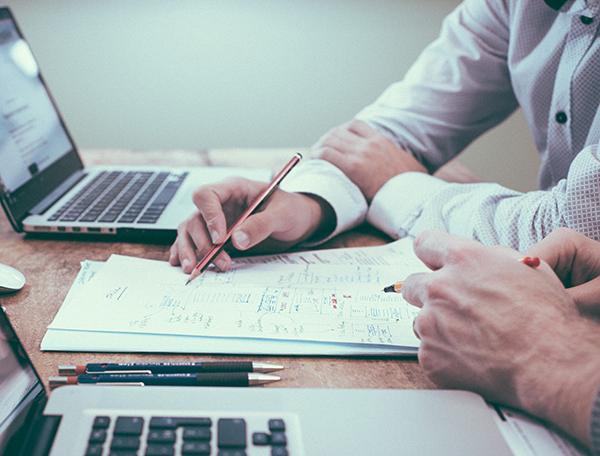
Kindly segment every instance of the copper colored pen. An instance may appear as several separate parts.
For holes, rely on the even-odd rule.
[[[211,263],[214,258],[218,255],[232,235],[233,231],[243,223],[263,202],[267,200],[276,189],[283,179],[301,159],[302,155],[297,153],[285,166],[261,192],[253,202],[246,209],[232,225],[228,230],[224,241],[214,245],[202,259],[198,262],[186,283],[186,285],[202,273]]]

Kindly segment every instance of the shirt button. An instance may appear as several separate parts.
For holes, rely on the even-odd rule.
[[[588,25],[592,23],[593,22],[593,18],[585,16],[580,16],[580,20],[583,24]]]
[[[558,123],[563,124],[567,121],[567,116],[563,111],[559,111],[555,116],[555,118]]]

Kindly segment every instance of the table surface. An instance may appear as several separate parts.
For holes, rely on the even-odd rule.
[[[3,212],[0,216],[0,262],[15,267],[26,276],[27,283],[21,291],[10,294],[0,294],[0,301],[44,384],[48,390],[48,376],[57,375],[58,364],[84,364],[94,362],[177,362],[207,360],[227,360],[250,359],[231,356],[162,354],[125,354],[50,352],[41,352],[40,345],[47,327],[51,323],[80,269],[80,262],[84,260],[106,261],[112,253],[159,260],[168,260],[169,245],[161,245],[104,241],[52,240],[33,237],[14,232]],[[279,356],[275,357],[256,356],[251,359],[277,363],[287,367],[283,375],[286,379],[264,387],[347,388],[383,388],[430,389],[435,387],[424,375],[416,359],[402,359],[365,357],[357,358],[329,357]],[[80,151],[86,166],[97,164],[129,164],[195,166],[230,166],[265,167],[277,171],[295,152],[307,152],[300,149],[230,149],[208,150],[108,150],[95,149]],[[332,240],[319,248],[340,248],[383,244],[391,240],[370,226],[361,226]],[[462,182],[479,181],[478,177],[455,161],[442,169],[436,174],[449,181]]]

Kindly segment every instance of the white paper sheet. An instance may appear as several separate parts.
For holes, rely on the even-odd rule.
[[[427,270],[412,252],[412,242],[407,239],[382,246],[309,252],[237,259],[229,273],[206,272],[188,286],[183,285],[188,278],[177,268],[172,268],[165,262],[114,256],[96,273],[98,265],[84,264],[81,273],[42,342],[42,350],[137,351],[169,351],[215,353],[276,354],[415,354],[418,343],[412,332],[412,319],[417,310],[403,301],[399,294],[382,294],[382,287],[404,278],[412,272]],[[76,290],[91,275],[94,280]]]

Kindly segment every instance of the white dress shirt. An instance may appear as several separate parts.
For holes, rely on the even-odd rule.
[[[524,194],[493,184],[451,184],[422,173],[401,174],[388,181],[375,196],[369,208],[357,188],[336,168],[326,162],[311,159],[286,180],[283,189],[319,195],[331,204],[337,216],[337,226],[332,236],[366,220],[395,238],[418,234],[423,229],[436,228],[475,239],[488,245],[501,244],[522,250],[539,241],[555,228],[568,226],[600,241],[600,162],[595,151],[600,137],[600,39],[596,38],[600,24],[599,1],[570,0],[557,12],[540,0],[466,0],[445,19],[439,38],[427,47],[402,80],[392,85],[371,105],[355,116],[389,137],[398,145],[413,155],[432,172],[456,156],[475,138],[504,120],[518,107],[522,109],[542,160],[538,181],[540,190]]]

